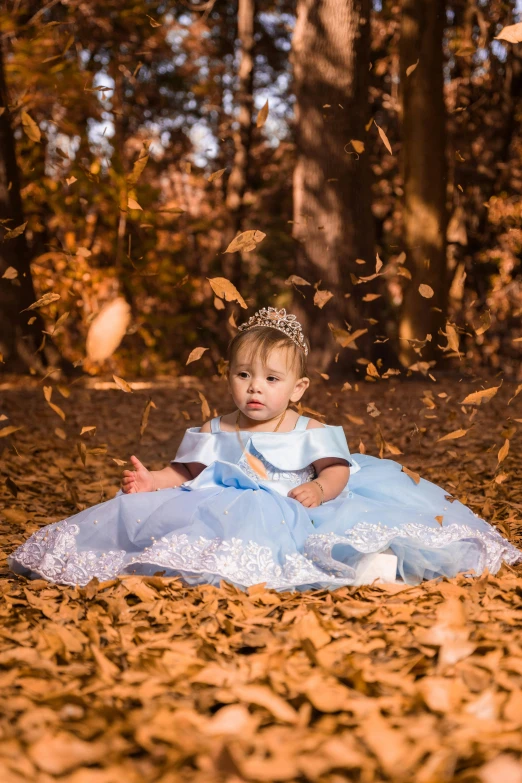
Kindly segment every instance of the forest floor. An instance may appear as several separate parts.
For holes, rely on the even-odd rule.
[[[109,380],[81,379],[61,391],[55,385],[50,406],[43,389],[52,382],[0,376],[0,425],[23,428],[0,440],[0,525],[3,554],[0,567],[0,773],[2,783],[138,783],[275,781],[331,783],[389,781],[487,783],[522,783],[522,566],[504,567],[495,575],[433,580],[414,587],[401,585],[352,587],[303,593],[279,593],[257,586],[244,593],[223,581],[220,587],[186,587],[177,579],[131,576],[76,588],[17,578],[7,570],[6,556],[37,528],[115,495],[122,466],[133,452],[151,469],[163,467],[174,454],[187,426],[198,426],[207,400],[212,416],[230,411],[224,381],[159,378],[125,393]],[[522,546],[522,501],[521,462],[522,394],[513,399],[517,384],[505,382],[491,400],[477,407],[460,405],[467,394],[500,384],[498,378],[468,380],[447,377],[355,383],[349,390],[315,379],[302,404],[331,424],[343,424],[351,451],[392,458],[445,488]],[[141,439],[143,413],[150,397],[154,403]],[[465,436],[438,442],[440,436],[467,429]]]

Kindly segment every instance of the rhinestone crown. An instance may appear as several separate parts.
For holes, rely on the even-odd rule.
[[[258,311],[245,322],[238,327],[239,331],[247,330],[257,326],[264,326],[277,329],[282,332],[287,336],[308,355],[308,348],[305,341],[301,325],[293,314],[287,314],[285,307],[279,310],[269,306]]]

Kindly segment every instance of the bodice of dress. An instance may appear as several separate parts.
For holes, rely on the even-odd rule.
[[[293,470],[286,470],[270,463],[262,453],[256,449],[251,440],[248,440],[247,452],[260,461],[266,472],[268,481],[280,481],[293,486],[298,486],[314,479],[317,475],[314,466],[311,464],[307,465],[302,468]],[[238,466],[251,478],[257,481],[261,478],[260,474],[250,465],[244,453],[238,462]],[[301,416],[298,420],[293,432],[301,431],[305,431],[309,418]],[[220,425],[220,418],[218,417],[211,422],[212,432],[221,432]]]
[[[351,473],[357,472],[360,468],[350,454],[343,429],[339,426],[325,425],[319,428],[307,429],[309,417],[300,416],[293,431],[285,432],[255,432],[249,431],[231,432],[220,430],[220,416],[210,421],[211,433],[202,433],[199,428],[188,428],[172,463],[197,462],[209,466],[215,463],[229,464],[229,474],[233,465],[257,484],[268,484],[280,494],[286,495],[289,490],[316,477],[316,472],[312,462],[325,457],[336,457],[346,460]],[[267,472],[267,478],[261,477],[249,463],[245,453],[250,454],[261,462]],[[184,484],[192,486],[205,486],[213,477],[200,474],[198,478]]]

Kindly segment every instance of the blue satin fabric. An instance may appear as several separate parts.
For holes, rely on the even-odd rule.
[[[278,591],[337,587],[357,584],[357,576],[370,557],[390,550],[397,558],[397,576],[409,585],[440,576],[453,577],[459,572],[481,574],[486,567],[495,574],[503,562],[511,564],[522,561],[522,552],[440,486],[423,479],[416,484],[397,461],[360,454],[351,456],[342,427],[330,426],[306,430],[308,419],[301,416],[294,431],[282,433],[241,432],[242,446],[235,432],[220,432],[218,419],[211,420],[212,433],[201,433],[198,427],[188,429],[172,462],[198,462],[206,466],[196,478],[178,487],[155,492],[124,495],[120,490],[114,498],[38,530],[7,559],[13,572],[64,584],[86,584],[93,577],[103,580],[128,573],[178,575],[188,584],[218,584],[223,579],[242,589],[261,582]],[[313,461],[332,456],[350,463],[349,482],[336,498],[309,509],[287,494],[289,490],[313,477]],[[243,456],[243,448],[264,464],[269,479],[262,479]]]
[[[253,446],[272,465],[283,470],[292,471],[302,469],[319,459],[326,457],[337,457],[346,460],[351,467],[351,476],[361,468],[350,454],[343,428],[339,426],[326,425],[320,428],[297,430],[281,433],[277,432],[255,433],[240,430],[240,440],[237,432],[218,431],[213,433],[202,433],[199,428],[191,428],[187,430],[172,462],[198,462],[207,466],[216,461],[238,464],[244,450],[251,451]]]

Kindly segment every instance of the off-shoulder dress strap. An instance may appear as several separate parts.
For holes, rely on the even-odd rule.
[[[211,429],[211,433],[216,433],[221,431],[220,426],[220,417],[216,417],[212,419],[211,419],[210,423]]]

